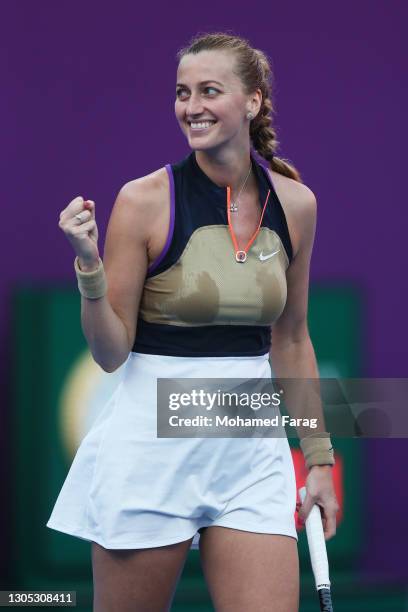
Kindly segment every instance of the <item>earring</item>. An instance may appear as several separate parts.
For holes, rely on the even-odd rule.
[[[254,119],[254,117],[253,113],[249,111],[246,116],[248,120],[250,120]]]

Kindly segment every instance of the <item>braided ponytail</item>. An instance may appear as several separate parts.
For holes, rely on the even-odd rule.
[[[262,104],[258,114],[250,123],[250,136],[253,147],[261,157],[268,161],[271,169],[276,172],[302,183],[299,171],[287,160],[276,156],[275,152],[279,143],[272,122],[272,116],[275,112],[272,103],[271,87],[270,82],[272,76],[269,61],[263,52],[250,46],[249,42],[241,37],[221,32],[199,34],[191,40],[188,46],[179,50],[177,54],[178,61],[187,54],[196,54],[204,50],[217,50],[232,51],[236,57],[236,63],[235,70],[242,82],[246,93],[249,94],[259,88],[262,93]]]
[[[266,160],[269,162],[271,169],[281,174],[300,182],[302,182],[299,172],[288,160],[282,159],[276,156],[275,152],[279,144],[275,130],[272,124],[272,116],[275,112],[272,104],[270,80],[271,80],[271,71],[269,63],[264,53],[260,50],[254,49],[253,51],[256,56],[258,62],[259,84],[262,94],[262,102],[260,110],[255,119],[251,121],[250,128],[250,135],[254,149]]]

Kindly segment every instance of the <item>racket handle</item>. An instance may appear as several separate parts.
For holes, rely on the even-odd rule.
[[[312,508],[305,522],[308,543],[312,568],[315,580],[317,590],[330,588],[329,572],[328,559],[321,515],[319,507],[315,504]],[[306,494],[306,487],[299,488],[299,496],[303,504]]]

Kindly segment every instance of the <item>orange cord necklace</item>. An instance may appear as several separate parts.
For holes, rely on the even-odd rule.
[[[259,232],[266,207],[269,198],[270,190],[269,190],[264,204],[261,216],[257,229],[243,250],[239,250],[237,241],[232,227],[231,220],[230,202],[231,196],[231,188],[227,185],[227,212],[228,224],[231,236],[235,250],[235,257],[237,262],[242,263],[246,261],[249,248],[255,239]]]

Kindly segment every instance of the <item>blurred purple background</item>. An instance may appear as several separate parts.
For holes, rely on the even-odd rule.
[[[2,197],[0,313],[1,380],[6,398],[10,392],[11,320],[10,296],[13,286],[22,281],[68,281],[74,284],[73,251],[58,226],[59,213],[77,194],[95,200],[102,252],[106,226],[115,196],[125,182],[181,159],[190,151],[174,117],[176,50],[198,31],[229,30],[247,38],[271,57],[275,80],[276,121],[281,155],[293,161],[318,199],[318,224],[310,281],[352,281],[365,293],[367,341],[364,377],[406,377],[408,373],[408,336],[405,316],[408,290],[405,253],[408,213],[405,194],[407,86],[402,77],[406,72],[406,42],[407,4],[393,0],[383,1],[288,3],[261,2],[151,3],[122,2],[109,4],[39,1],[3,5],[1,30],[3,90],[0,98],[2,122]],[[404,524],[406,492],[405,462],[408,445],[406,440],[368,441],[366,496],[369,513],[365,570],[378,577],[408,577],[406,558],[408,540]],[[8,435],[9,402],[3,400],[0,413],[1,477],[7,494],[10,468]],[[7,575],[8,529],[11,513],[4,501],[0,506],[1,575]]]

